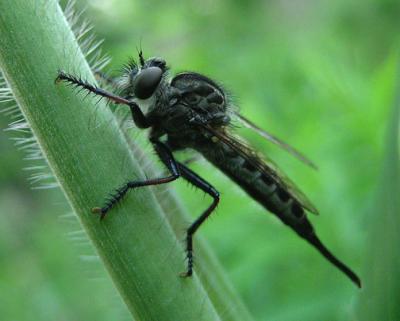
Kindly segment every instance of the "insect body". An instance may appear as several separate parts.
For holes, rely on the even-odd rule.
[[[184,276],[191,276],[193,272],[193,236],[197,230],[218,205],[219,195],[217,190],[185,165],[175,160],[173,152],[189,148],[198,152],[236,183],[253,198],[312,245],[327,259],[344,273],[360,287],[361,283],[357,275],[328,251],[320,241],[306,215],[306,211],[317,213],[316,209],[291,181],[282,174],[273,163],[258,154],[239,138],[233,135],[230,129],[231,119],[235,117],[265,137],[283,147],[295,156],[312,166],[314,165],[298,152],[275,137],[263,131],[251,122],[237,114],[222,88],[212,80],[198,73],[188,72],[181,73],[170,79],[166,62],[160,58],[152,58],[145,60],[140,52],[138,66],[134,61],[128,64],[122,77],[115,81],[121,92],[117,95],[91,85],[73,76],[60,71],[57,80],[81,87],[94,94],[105,97],[115,103],[129,106],[135,123],[140,128],[150,128],[149,138],[158,156],[170,172],[170,176],[142,181],[129,182],[117,190],[116,194],[101,207],[96,207],[92,211],[100,214],[101,219],[121,200],[129,189],[140,187],[167,183],[182,177],[214,198],[212,203],[194,222],[186,231],[186,245],[188,265]]]

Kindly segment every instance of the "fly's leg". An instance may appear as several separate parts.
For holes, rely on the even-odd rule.
[[[55,81],[57,83],[62,81],[81,89],[93,94],[97,96],[100,96],[105,98],[116,104],[123,104],[129,106],[132,114],[133,119],[136,125],[140,128],[146,128],[151,127],[147,119],[136,103],[128,100],[124,98],[90,84],[75,76],[66,73],[60,70],[57,77]]]
[[[160,178],[151,179],[143,181],[131,181],[116,190],[115,194],[111,195],[110,199],[107,200],[106,204],[102,207],[94,207],[91,212],[100,214],[100,219],[102,220],[110,209],[114,207],[126,194],[129,190],[134,188],[146,186],[157,185],[168,183],[173,181],[180,177],[180,173],[179,169],[178,164],[175,160],[169,148],[164,144],[156,140],[152,140],[153,145],[156,152],[160,159],[170,171],[171,175],[166,177]]]
[[[191,225],[188,229],[186,233],[186,247],[188,264],[187,267],[187,271],[182,273],[181,276],[188,277],[192,275],[193,271],[193,238],[194,234],[201,225],[210,215],[217,206],[219,202],[220,196],[219,192],[211,185],[191,170],[184,165],[180,163],[178,163],[179,168],[181,176],[193,185],[199,188],[208,194],[213,198],[213,202]]]

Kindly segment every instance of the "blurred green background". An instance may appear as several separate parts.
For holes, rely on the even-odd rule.
[[[274,159],[315,203],[322,215],[310,218],[322,240],[337,255],[361,275],[365,287],[360,291],[314,250],[204,161],[193,164],[193,168],[213,184],[223,194],[219,209],[201,230],[216,252],[229,277],[256,320],[286,321],[357,320],[400,320],[398,301],[400,297],[398,277],[400,262],[394,255],[399,243],[399,212],[398,112],[396,108],[398,43],[400,35],[400,2],[392,0],[278,1],[139,1],[94,0],[77,2],[78,7],[87,7],[85,16],[93,22],[95,34],[105,39],[103,48],[113,59],[109,69],[115,76],[127,58],[136,55],[136,47],[142,46],[145,56],[163,56],[175,72],[191,70],[203,73],[223,84],[246,116],[302,151],[319,165],[316,173],[247,130],[240,131],[258,149]],[[0,212],[0,320],[129,320],[130,316],[70,211],[59,189],[32,190],[28,181],[31,173],[23,169],[35,165],[33,160],[24,160],[26,153],[13,146],[16,133],[2,132],[0,138]],[[183,182],[172,183],[194,218],[208,205],[209,199]],[[0,114],[0,127],[5,128],[13,119]]]

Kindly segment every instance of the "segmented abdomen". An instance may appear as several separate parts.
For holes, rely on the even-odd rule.
[[[196,149],[200,152],[211,162],[245,190],[248,194],[262,205],[268,210],[280,218],[280,220],[289,226],[300,236],[306,240],[313,246],[330,262],[349,277],[359,287],[361,287],[361,282],[358,276],[348,267],[331,253],[318,238],[311,224],[306,217],[304,209],[295,196],[291,195],[283,180],[278,179],[268,174],[267,170],[263,171],[260,165],[261,159],[248,148],[245,154],[238,149],[234,150],[227,144],[217,141],[215,143],[199,144]]]
[[[269,211],[273,213],[277,216],[286,224],[290,226],[299,234],[304,237],[313,232],[313,228],[306,218],[305,212],[301,205],[294,199],[286,189],[284,185],[279,183],[266,173],[261,171],[252,164],[257,162],[251,162],[251,157],[258,157],[255,155],[247,155],[246,159],[228,146],[221,142],[217,142],[203,150],[199,150],[208,160],[236,183],[254,199],[262,205]]]

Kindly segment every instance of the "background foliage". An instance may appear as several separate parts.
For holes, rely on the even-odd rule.
[[[361,292],[308,246],[203,160],[192,166],[222,192],[222,200],[217,212],[201,230],[215,249],[226,270],[256,320],[398,320],[399,316],[394,304],[399,298],[396,270],[399,264],[393,255],[395,246],[389,247],[381,244],[399,244],[395,231],[398,226],[398,193],[398,113],[392,112],[396,90],[399,2],[386,0],[348,1],[186,1],[78,1],[89,7],[86,14],[94,24],[96,34],[105,39],[104,48],[113,58],[111,73],[117,74],[127,57],[135,55],[140,43],[146,56],[163,56],[175,72],[185,70],[199,71],[221,82],[232,94],[243,114],[303,151],[320,166],[316,173],[246,130],[241,131],[258,149],[271,156],[302,188],[319,208],[321,216],[311,218],[321,238],[336,254],[362,275],[365,286]],[[0,135],[0,198],[2,223],[0,227],[0,310],[3,320],[113,320],[130,319],[128,314],[100,264],[92,256],[92,251],[76,223],[67,218],[68,209],[60,192],[56,190],[32,191],[27,182],[28,173],[21,169],[30,165],[5,132]],[[174,185],[195,217],[209,201],[201,192],[193,190],[181,181]],[[0,124],[4,129],[11,120],[1,115]]]

